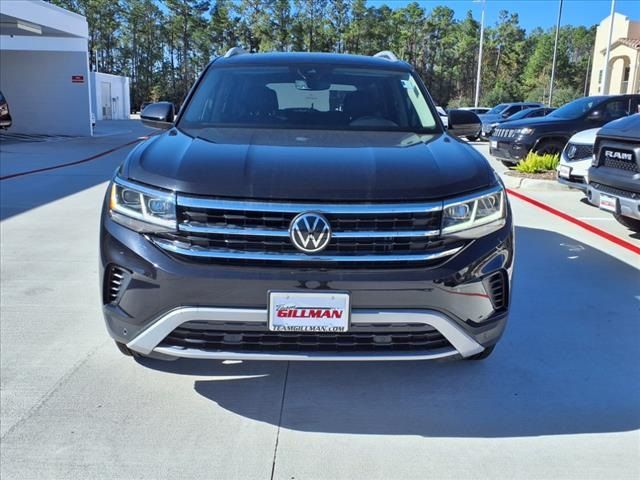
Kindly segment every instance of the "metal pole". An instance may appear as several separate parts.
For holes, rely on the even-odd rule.
[[[614,18],[615,8],[615,0],[611,0],[611,5],[610,22],[608,40],[606,51],[606,58],[604,70],[603,81],[603,94],[608,94],[609,90],[608,79],[609,81],[609,70],[610,50],[612,38]]]
[[[589,84],[590,71],[591,59],[591,54],[589,54],[588,61],[585,78],[584,89],[584,96],[588,96],[588,92],[587,88]]]
[[[479,102],[480,86],[482,58],[483,52],[484,25],[485,9],[485,0],[482,0],[482,8],[481,21],[480,38],[479,53],[476,83],[475,96],[475,100],[474,105],[477,109]]]
[[[559,8],[556,28],[555,37],[554,49],[553,54],[552,68],[549,93],[548,106],[551,107],[552,105],[553,90],[554,84],[556,63],[557,51],[561,19],[563,0],[559,0]]]

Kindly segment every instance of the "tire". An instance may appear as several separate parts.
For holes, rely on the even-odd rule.
[[[504,160],[501,160],[501,163],[505,166],[509,168],[512,168],[516,166],[518,164],[515,164],[512,162]]]
[[[138,358],[142,356],[142,355],[137,352],[130,350],[125,344],[115,341],[115,343],[118,349],[123,355],[131,357]]]
[[[556,154],[560,155],[565,145],[561,141],[555,140],[544,140],[536,147],[535,153],[539,155],[550,154],[554,155]]]
[[[615,219],[621,224],[627,228],[635,232],[640,233],[640,220],[624,216],[618,214],[614,214]]]
[[[495,345],[494,345],[484,349],[483,351],[477,354],[470,357],[467,357],[466,360],[481,360],[485,359],[490,356],[493,351],[494,351]]]
[[[468,136],[466,137],[468,141],[473,142],[478,141],[480,138],[480,136],[478,135],[473,136],[472,134],[472,136]]]

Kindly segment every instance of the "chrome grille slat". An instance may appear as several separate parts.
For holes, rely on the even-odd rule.
[[[229,235],[263,236],[268,237],[289,237],[289,230],[266,229],[241,227],[231,227],[194,225],[190,223],[183,223],[178,226],[179,230],[194,233]],[[342,231],[334,232],[332,236],[335,238],[359,238],[363,237],[370,238],[418,237],[427,237],[439,235],[440,230],[428,230],[406,231]]]
[[[308,203],[271,202],[251,201],[243,201],[194,197],[190,196],[178,195],[177,202],[178,206],[218,210],[226,210],[281,213],[298,213],[306,211],[311,211],[326,214],[357,214],[361,213],[374,214],[409,213],[432,212],[442,210],[442,202],[431,202],[388,204],[342,204]]]
[[[160,247],[171,252],[189,257],[246,260],[262,261],[267,260],[275,260],[293,262],[408,262],[421,262],[434,260],[452,256],[464,247],[459,246],[434,252],[428,252],[417,254],[401,254],[393,255],[377,254],[369,255],[365,254],[357,255],[309,255],[301,253],[254,252],[217,248],[206,248],[190,246],[178,246],[172,241],[154,237],[153,242]]]

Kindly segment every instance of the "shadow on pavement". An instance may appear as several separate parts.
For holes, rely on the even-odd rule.
[[[254,400],[267,386],[284,388],[284,404],[281,426],[292,430],[335,433],[407,435],[454,437],[511,437],[628,431],[640,428],[640,301],[639,271],[609,255],[554,232],[528,228],[517,228],[517,254],[511,319],[505,335],[492,357],[484,361],[368,363],[290,363],[286,384],[283,378],[287,363],[249,362],[227,365],[221,363],[180,360],[175,362],[141,361],[146,367],[182,374],[220,377],[195,382],[195,391],[231,412],[263,422],[273,423],[273,417],[260,414]]]
[[[143,135],[148,135],[156,132],[136,122],[130,121],[114,121],[103,127],[106,134],[101,137],[81,137],[59,142],[23,142],[16,144],[2,140],[0,144],[0,165],[3,176],[40,169],[82,160],[121,146],[122,147],[113,152],[81,164],[9,179],[0,180],[0,221],[72,195],[109,180],[118,166],[125,158],[134,145],[124,147],[126,143],[131,142]]]

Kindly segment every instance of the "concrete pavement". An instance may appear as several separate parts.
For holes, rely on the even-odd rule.
[[[640,476],[640,276],[637,255],[517,199],[511,200],[518,229],[511,324],[492,357],[482,362],[323,363],[249,362],[239,363],[133,360],[120,354],[109,339],[101,319],[97,272],[98,215],[107,180],[127,152],[126,148],[92,162],[55,171],[3,181],[0,186],[2,204],[0,294],[1,431],[0,476],[4,479],[95,478],[334,479],[599,478],[636,479]],[[134,131],[97,140],[124,143],[142,133]],[[558,208],[577,208],[566,198],[551,198]],[[58,142],[53,152],[63,158],[67,142]]]

